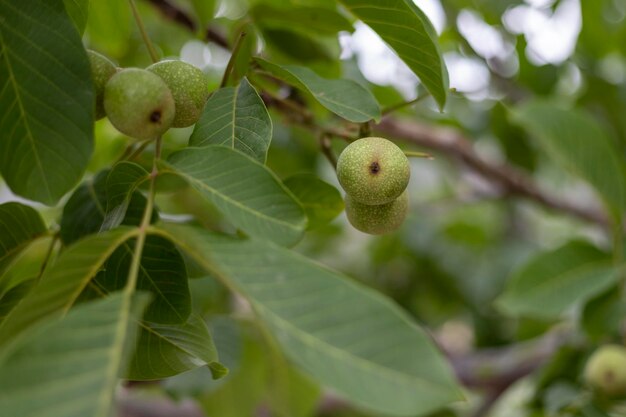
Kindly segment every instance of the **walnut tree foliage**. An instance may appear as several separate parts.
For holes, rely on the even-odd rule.
[[[156,410],[143,391],[175,408],[178,399],[188,399],[206,416],[350,417],[369,416],[617,416],[626,414],[625,324],[626,98],[626,3],[622,0],[524,2],[520,0],[445,1],[375,0],[0,0],[0,417],[107,417],[129,405]],[[410,158],[410,182],[403,166],[401,213],[383,228],[384,204],[365,204],[345,215],[347,197],[336,175],[338,157],[351,142],[369,136],[387,138],[397,160]],[[510,22],[526,13],[554,19],[567,8],[579,10],[583,22],[572,53],[563,60],[546,59],[533,50],[533,31]],[[394,176],[380,160],[366,167],[384,183]],[[435,2],[446,19],[438,32],[426,13]],[[368,33],[373,45],[356,46],[357,33]],[[372,193],[370,178],[359,181],[359,192]],[[386,72],[392,64],[396,72],[385,81],[371,74]],[[484,47],[496,37],[500,42],[500,53]],[[354,228],[390,233],[370,237]],[[94,77],[93,56],[105,70]],[[476,89],[454,85],[464,78]],[[160,90],[141,91],[149,81]]]

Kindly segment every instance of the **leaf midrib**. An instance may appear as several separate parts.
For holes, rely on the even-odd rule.
[[[43,183],[48,201],[52,200],[53,198],[49,185],[45,179],[45,174],[41,160],[34,142],[34,137],[29,122],[28,124],[27,115],[19,91],[19,87],[11,64],[9,58],[10,49],[6,45],[2,31],[1,29],[0,32],[0,43],[2,46],[2,53],[0,55],[4,55],[9,77],[8,84],[12,85],[21,116],[20,119],[21,119],[26,131],[26,136],[38,168],[39,172],[38,176],[42,179],[41,183]],[[0,29],[5,26],[1,23],[5,20],[0,19]]]

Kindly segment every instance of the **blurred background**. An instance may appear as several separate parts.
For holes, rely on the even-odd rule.
[[[231,53],[220,44],[220,38],[231,45],[244,27],[252,34],[249,48],[278,62],[307,65],[326,78],[351,78],[369,87],[384,108],[424,96],[413,105],[395,110],[394,116],[424,125],[451,129],[467,142],[473,155],[493,166],[506,166],[530,179],[542,193],[593,212],[602,209],[595,192],[545,154],[535,138],[511,120],[508,109],[529,98],[545,97],[561,104],[585,109],[606,127],[623,155],[626,148],[626,0],[414,0],[430,18],[439,36],[452,87],[444,113],[439,111],[413,74],[370,28],[356,21],[353,30],[329,35],[313,27],[288,26],[273,10],[318,2],[308,0],[137,1],[150,36],[163,56],[178,57],[203,69],[212,78],[211,90],[217,88]],[[410,215],[399,232],[381,237],[368,236],[351,228],[343,214],[331,223],[308,233],[296,250],[390,296],[429,330],[447,353],[466,388],[467,400],[432,417],[604,416],[602,411],[586,408],[587,391],[579,376],[593,331],[581,341],[567,330],[585,312],[578,307],[557,320],[509,316],[494,305],[511,275],[534,254],[555,248],[574,239],[582,239],[608,251],[612,237],[599,225],[571,215],[567,210],[549,209],[531,198],[522,198],[466,163],[459,155],[413,145],[412,149],[434,153],[435,160],[411,159]],[[120,390],[120,416],[233,416],[355,417],[372,415],[356,410],[285,363],[251,321],[249,309],[199,270],[191,284],[195,309],[208,319],[223,363],[231,370],[228,378],[212,382],[208,369],[200,368],[159,383],[128,386]],[[92,1],[84,44],[114,59],[121,66],[146,67],[150,62],[125,0]],[[340,189],[332,167],[319,151],[316,137],[272,110],[274,136],[267,165],[281,178],[310,171]],[[208,227],[223,228],[217,211],[201,202],[190,189],[165,186],[158,204],[163,217],[181,219],[192,216]],[[89,171],[91,176],[121,155],[128,142],[103,119],[96,124],[96,150]],[[164,139],[167,152],[184,146],[192,129],[172,129]],[[59,209],[40,206],[50,224],[59,221]],[[0,184],[0,201],[20,200]],[[332,148],[337,156],[346,143],[333,139]],[[193,18],[192,27],[166,5]],[[330,115],[317,108],[319,119],[332,122]],[[281,396],[285,384],[290,387],[291,397]],[[214,31],[207,42],[206,27]]]

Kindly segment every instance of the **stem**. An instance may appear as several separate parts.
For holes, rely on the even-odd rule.
[[[152,142],[152,139],[142,142],[140,145],[134,152],[127,157],[127,160],[132,161],[136,159]]]
[[[393,112],[403,108],[417,103],[421,101],[431,95],[427,92],[412,100],[399,103],[389,106],[382,110],[382,115],[386,115]]]
[[[158,136],[156,143],[156,149],[152,172],[151,171],[149,190],[147,201],[142,220],[139,227],[139,234],[138,234],[129,271],[128,280],[124,290],[127,295],[131,294],[135,291],[143,250],[145,243],[148,228],[151,220],[154,207],[155,189],[156,179],[158,175],[158,160],[160,160],[162,139]]]
[[[320,146],[322,153],[327,159],[335,170],[336,172],[337,166],[337,160],[332,151],[331,147],[330,138],[324,133],[322,133],[319,138]]]
[[[144,42],[147,48],[153,62],[154,63],[158,62],[159,58],[157,53],[148,35],[142,20],[140,16],[136,6],[133,0],[128,0],[133,13],[134,18],[141,34]]]
[[[39,281],[43,274],[52,256],[53,251],[56,244],[60,237],[60,233],[56,232],[52,237],[52,239],[47,250],[44,260],[41,266],[38,274],[36,278],[36,282],[40,282]]]
[[[422,158],[426,159],[433,160],[434,158],[431,154],[423,152],[413,151],[404,151],[404,154],[408,157]]]
[[[242,31],[239,35],[236,42],[224,73],[223,78],[221,82],[220,87],[221,89],[227,85],[230,74],[233,70],[238,53],[240,50],[243,43],[243,40],[246,36],[248,32]]]

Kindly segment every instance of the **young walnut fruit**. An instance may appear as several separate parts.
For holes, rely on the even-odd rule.
[[[112,77],[105,86],[104,99],[104,107],[107,115],[112,124],[121,132],[131,137],[142,140],[155,139],[167,131],[170,127],[174,119],[175,111],[174,97],[165,83],[158,75],[146,70],[134,68],[129,68],[119,72]]]
[[[584,372],[586,383],[600,393],[610,396],[622,396],[626,395],[626,347],[618,345],[605,345],[600,347],[591,355],[586,364]]]
[[[390,203],[400,196],[407,186],[410,178],[410,169],[408,159],[401,149],[389,140],[376,137],[366,137],[358,140],[350,144],[341,154],[338,160],[337,167],[338,180],[345,191],[354,202],[370,205],[378,205]]]
[[[117,69],[115,65],[106,57],[92,50],[87,50],[87,54],[89,58],[91,67],[91,74],[96,95],[96,107],[95,116],[97,121],[106,115],[103,102],[104,98],[104,90],[106,84],[112,76],[116,73]]]
[[[345,204],[345,208],[348,219],[352,226],[365,233],[376,235],[386,234],[397,230],[402,224],[406,217],[408,209],[408,194],[405,190],[398,198],[389,203],[378,205],[367,205],[354,201],[350,195],[346,195]]]
[[[146,69],[161,77],[172,93],[174,100],[176,109],[172,127],[186,127],[195,124],[199,119],[208,98],[209,93],[207,81],[205,74],[199,69],[192,65],[179,60],[166,60],[151,65]]]

